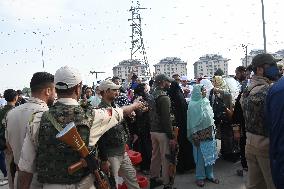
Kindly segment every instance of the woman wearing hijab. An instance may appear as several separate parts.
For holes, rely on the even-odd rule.
[[[239,158],[239,152],[237,142],[236,144],[234,140],[233,129],[231,124],[231,120],[233,112],[232,96],[228,87],[222,76],[214,76],[213,81],[214,88],[211,90],[209,98],[211,105],[213,109],[214,113],[215,124],[217,129],[217,138],[221,139],[221,149],[220,151],[223,159],[234,162],[238,160]]]
[[[135,142],[134,148],[141,153],[142,157],[142,161],[140,165],[140,171],[144,173],[145,174],[149,174],[150,167],[152,154],[152,144],[151,139],[150,128],[153,123],[151,120],[151,115],[153,114],[153,110],[152,106],[154,106],[155,105],[153,97],[148,93],[149,89],[148,90],[148,85],[144,83],[140,83],[142,84],[138,84],[134,90],[134,100],[138,98],[143,98],[141,100],[145,102],[148,106],[147,111],[136,111],[136,120],[134,124],[135,126],[135,134],[133,135],[137,135],[133,138],[138,141],[137,142],[133,141]]]
[[[176,126],[179,127],[178,141],[179,147],[178,159],[177,170],[178,173],[184,173],[184,172],[195,168],[194,159],[193,160],[192,149],[192,145],[187,139],[187,131],[186,127],[187,119],[187,104],[182,91],[177,81],[173,81],[168,92],[169,95],[171,100],[171,106],[173,114],[174,114]]]
[[[209,96],[210,92],[214,87],[212,83],[209,79],[201,79],[200,82],[200,84],[204,85],[204,86],[206,90],[206,96],[209,100]]]
[[[195,160],[196,166],[196,182],[197,186],[202,187],[204,186],[204,181],[205,179],[216,184],[219,184],[219,179],[214,178],[213,169],[213,165],[218,157],[215,136],[214,132],[215,128],[214,123],[214,114],[209,101],[206,97],[206,90],[202,84],[196,84],[193,89],[191,99],[188,106],[187,117],[189,117],[187,124],[187,135],[188,139],[192,142],[193,146],[193,155]]]

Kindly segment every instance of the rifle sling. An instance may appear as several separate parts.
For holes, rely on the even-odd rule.
[[[51,123],[58,132],[60,132],[64,129],[62,127],[57,121],[49,112],[45,112],[46,117]]]

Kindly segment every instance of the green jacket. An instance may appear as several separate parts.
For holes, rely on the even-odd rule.
[[[159,123],[160,124],[156,124],[153,128],[152,126],[151,131],[152,132],[166,133],[169,139],[173,139],[172,125],[171,112],[171,102],[169,97],[164,89],[157,87],[153,92],[152,94],[154,97],[156,105],[156,109],[158,117]]]
[[[6,121],[6,116],[9,111],[15,107],[10,105],[6,105],[1,109],[0,110],[0,150],[2,150],[6,149],[6,141],[5,137]]]

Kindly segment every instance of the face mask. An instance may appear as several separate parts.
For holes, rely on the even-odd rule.
[[[266,68],[264,71],[264,76],[271,80],[273,80],[273,81],[277,80],[279,74],[279,70],[277,66],[273,66]]]

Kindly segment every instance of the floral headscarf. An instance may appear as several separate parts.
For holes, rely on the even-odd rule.
[[[228,90],[228,88],[226,84],[226,83],[222,77],[223,76],[214,76],[213,79],[213,83],[214,87],[220,89],[224,90]]]

